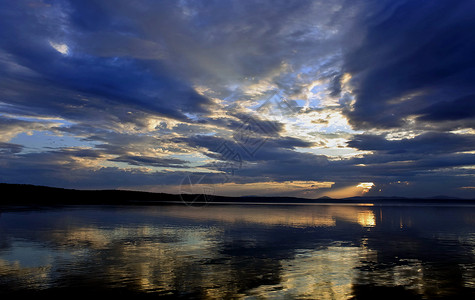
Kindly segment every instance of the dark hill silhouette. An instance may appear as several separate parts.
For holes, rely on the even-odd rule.
[[[183,195],[124,190],[81,190],[21,184],[10,184],[0,183],[0,190],[2,194],[0,205],[110,205],[155,205],[171,203],[178,203],[197,204],[201,202],[208,202],[216,203],[229,202],[252,203],[377,203],[470,203],[475,203],[475,199],[470,200],[445,197],[423,198],[381,197],[354,197],[342,199],[334,199],[327,197],[323,197],[316,199],[311,199],[291,197],[265,197],[261,196],[229,197],[213,195],[197,195],[189,194]]]

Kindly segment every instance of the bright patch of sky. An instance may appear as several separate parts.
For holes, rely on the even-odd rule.
[[[55,43],[51,41],[49,43],[53,49],[54,49],[58,52],[64,55],[68,55],[69,53],[69,48],[66,44],[62,43]]]
[[[311,84],[311,89],[307,94],[307,100],[299,99],[290,99],[283,96],[283,92],[275,92],[268,98],[251,107],[251,110],[255,111],[260,119],[274,121],[284,124],[285,131],[282,135],[300,139],[308,142],[315,143],[315,147],[305,148],[297,148],[296,151],[324,155],[330,159],[341,158],[347,158],[368,153],[368,151],[360,151],[346,146],[346,142],[355,134],[363,133],[363,131],[356,131],[352,129],[347,119],[343,114],[341,108],[334,106],[333,101],[325,99],[330,97],[328,94],[329,87],[328,82],[320,81],[316,81]],[[318,95],[314,98],[311,96]]]
[[[62,135],[56,135],[56,133],[47,131],[33,131],[29,132],[24,132],[19,134],[10,140],[10,143],[17,144],[24,146],[22,153],[27,153],[42,152],[60,149],[63,148],[70,148],[74,147],[83,148],[92,148],[99,143],[96,142],[83,140],[82,138],[71,135],[66,134]]]

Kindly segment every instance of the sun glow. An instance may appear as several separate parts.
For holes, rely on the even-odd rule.
[[[321,196],[327,196],[333,198],[339,199],[344,198],[357,196],[361,196],[365,194],[375,186],[374,183],[370,182],[362,182],[357,185],[353,185],[339,188],[333,190],[333,189],[327,192],[321,194]]]
[[[366,193],[373,188],[374,184],[373,182],[363,182],[359,184],[356,186],[363,189],[363,193]]]

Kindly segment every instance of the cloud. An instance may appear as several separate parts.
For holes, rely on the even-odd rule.
[[[382,178],[387,177],[394,177],[400,180],[417,180],[416,176],[425,175],[435,172],[448,174],[446,170],[456,170],[460,168],[473,168],[474,155],[472,152],[475,146],[475,136],[469,134],[465,135],[448,133],[432,132],[428,132],[415,137],[397,140],[387,140],[384,136],[378,135],[357,135],[347,144],[351,147],[355,147],[361,150],[367,150],[372,151],[372,154],[359,158],[352,159],[352,164],[356,169],[360,168],[361,172]],[[471,169],[466,169],[470,173]]]
[[[411,153],[423,155],[435,155],[443,153],[450,153],[468,151],[475,149],[475,136],[449,133],[432,132],[428,132],[417,136],[414,138],[407,138],[399,140],[387,140],[383,135],[357,135],[347,144],[351,147],[354,147],[360,150],[374,150],[390,154],[396,154]]]
[[[20,120],[15,118],[11,118],[0,116],[0,142],[8,142],[14,137],[21,133],[28,133],[30,134],[34,131],[41,131],[50,130],[54,127],[59,123],[46,120],[40,121],[32,121]]]
[[[0,152],[3,178],[7,181],[86,187],[91,186],[177,185],[186,175],[208,176],[209,182],[221,180],[218,163],[227,162],[219,148],[225,144],[241,155],[242,163],[230,180],[237,184],[276,182],[336,182],[332,188],[356,187],[360,182],[375,182],[369,193],[378,193],[378,186],[391,186],[391,193],[398,189],[389,183],[400,180],[415,184],[397,188],[411,188],[415,194],[418,179],[427,192],[431,179],[454,192],[471,192],[457,187],[474,185],[464,178],[471,174],[474,119],[473,94],[475,41],[470,36],[475,24],[471,14],[474,7],[470,2],[428,1],[220,1],[216,2],[202,1],[57,1],[49,3],[21,0],[0,3]],[[28,147],[44,137],[63,138],[70,138],[59,147]],[[278,99],[286,100],[267,110],[261,104]],[[451,183],[444,185],[434,173]]]
[[[471,94],[451,101],[443,101],[435,103],[423,109],[415,114],[418,115],[417,119],[423,121],[435,122],[448,121],[471,121],[471,125],[466,126],[474,128],[473,121],[475,117],[475,94]]]
[[[7,80],[4,85],[4,97],[12,104],[32,108],[43,113],[52,115],[63,114],[71,107],[82,107],[86,109],[107,111],[109,104],[117,105],[164,115],[183,120],[187,119],[185,113],[205,113],[210,102],[207,98],[195,92],[192,86],[183,78],[179,78],[157,61],[153,62],[153,69],[150,62],[131,56],[93,56],[76,45],[75,36],[80,33],[68,16],[68,11],[59,4],[54,8],[50,7],[39,10],[3,7],[4,15],[1,22],[4,29],[0,45],[8,54],[10,59],[30,72],[19,74],[15,70],[7,69]],[[53,42],[51,38],[59,35],[67,36],[70,41],[62,42]],[[22,6],[22,0],[15,4],[4,4],[4,6]],[[37,15],[46,15],[47,22],[43,22]],[[22,26],[15,26],[19,18],[24,22]],[[92,104],[84,102],[90,98],[94,99]],[[33,88],[39,93],[30,94]],[[49,85],[50,89],[43,89],[44,85]]]
[[[404,1],[392,2],[388,1],[368,2],[367,10],[371,12],[360,18],[358,27],[364,36],[358,44],[350,46],[345,55],[344,71],[352,75],[351,83],[356,102],[346,113],[352,125],[362,129],[375,128],[396,128],[405,125],[412,115],[424,114],[416,120],[422,122],[440,120],[458,120],[470,118],[472,110],[468,100],[475,91],[473,86],[475,61],[472,54],[475,50],[475,43],[471,33],[475,27],[475,22],[471,12],[475,7],[471,1],[456,2],[443,0],[435,2],[431,1]],[[468,107],[469,111],[463,113],[457,112],[461,107]],[[448,106],[459,107],[446,110]],[[456,128],[461,124],[453,124]]]
[[[34,153],[21,154],[0,152],[0,166],[2,166],[2,182],[9,183],[15,183],[36,184],[49,186],[90,189],[97,188],[104,188],[133,187],[145,185],[165,185],[176,184],[180,182],[186,173],[180,172],[175,173],[156,171],[150,171],[149,169],[139,167],[121,168],[112,166],[106,167],[100,164],[109,157],[90,149],[62,149],[62,150]]]
[[[19,153],[23,150],[23,146],[22,145],[9,143],[0,142],[0,155],[2,156],[6,155]]]
[[[108,161],[120,162],[124,162],[130,164],[128,165],[142,166],[165,167],[169,167],[176,168],[185,167],[187,162],[183,160],[172,158],[160,158],[156,157],[136,156],[121,156],[114,158]]]

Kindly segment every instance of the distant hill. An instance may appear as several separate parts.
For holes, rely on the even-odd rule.
[[[2,194],[0,204],[17,205],[50,205],[59,204],[63,205],[74,204],[130,204],[134,201],[166,201],[180,201],[179,195],[173,195],[135,191],[115,190],[79,190],[30,185],[16,184],[0,184],[0,190]]]
[[[203,202],[220,203],[224,202],[253,203],[367,203],[467,203],[475,203],[475,200],[468,200],[452,198],[444,196],[439,196],[431,198],[420,198],[416,199],[412,198],[392,197],[353,197],[342,199],[334,199],[327,197],[323,197],[316,199],[311,199],[291,197],[266,197],[260,196],[230,197],[211,195],[198,195],[190,194],[182,195],[123,190],[81,190],[19,184],[10,184],[0,183],[0,190],[2,194],[0,201],[0,205],[40,206],[43,205],[99,205],[155,205],[172,203],[193,204],[197,205]]]

